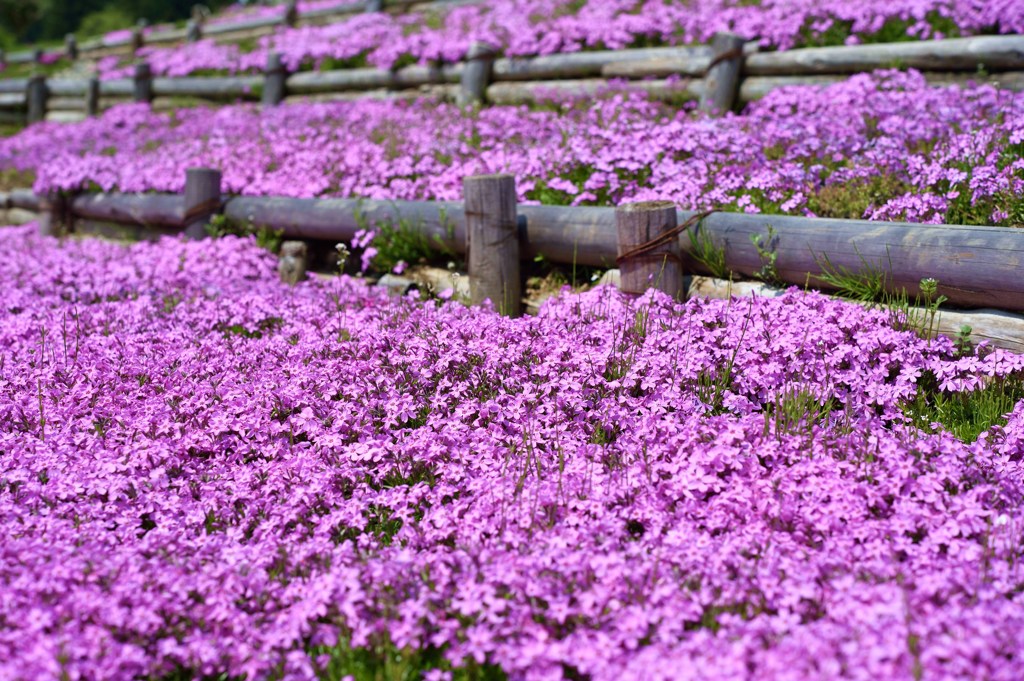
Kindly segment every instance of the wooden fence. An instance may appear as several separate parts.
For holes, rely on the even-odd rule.
[[[29,189],[0,194],[0,210],[15,209],[38,215],[43,234],[130,232],[130,236],[145,238],[182,233],[198,239],[211,215],[219,213],[232,221],[275,229],[291,240],[340,242],[351,240],[359,228],[386,222],[416,231],[457,253],[469,253],[469,281],[474,302],[490,297],[508,314],[518,314],[521,297],[519,261],[541,256],[549,262],[619,268],[624,289],[636,292],[652,285],[678,295],[683,289],[683,275],[705,277],[692,283],[689,290],[713,295],[747,286],[705,278],[717,275],[701,252],[718,251],[732,279],[766,278],[778,284],[831,290],[826,274],[884,274],[887,290],[918,296],[921,279],[934,278],[951,307],[992,309],[967,313],[943,312],[939,329],[954,336],[964,323],[974,327],[974,337],[1024,353],[1024,318],[1011,313],[1024,313],[1024,229],[1010,228],[910,224],[719,212],[697,215],[660,202],[609,208],[516,205],[514,180],[509,176],[485,176],[465,179],[466,202],[449,202],[220,196],[220,171],[196,168],[187,174],[185,194],[96,194],[37,196]]]
[[[1020,91],[1024,89],[1024,35],[987,36],[918,42],[802,49],[780,52],[757,53],[755,44],[730,35],[719,35],[710,46],[651,48],[573,53],[527,58],[496,58],[493,49],[475,44],[466,62],[432,66],[411,66],[392,71],[368,68],[286,74],[279,55],[271,54],[263,76],[153,78],[147,64],[137,64],[134,78],[102,81],[31,78],[0,80],[0,122],[75,121],[121,102],[145,101],[162,110],[176,108],[184,103],[262,101],[266,106],[296,99],[339,100],[367,97],[392,98],[440,97],[465,104],[484,102],[507,104],[532,102],[561,94],[593,94],[608,86],[610,79],[618,79],[657,98],[672,100],[700,99],[703,108],[723,111],[764,96],[774,88],[797,84],[829,84],[857,72],[896,66],[919,68],[928,81],[939,85],[976,81]]]

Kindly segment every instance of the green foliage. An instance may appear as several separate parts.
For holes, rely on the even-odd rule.
[[[277,253],[283,239],[283,231],[273,229],[264,225],[257,226],[249,221],[240,221],[234,220],[224,215],[213,215],[205,229],[211,237],[218,238],[228,235],[244,236],[255,236],[257,245],[273,253]]]
[[[544,205],[573,205],[578,193],[585,192],[584,186],[595,172],[595,168],[588,165],[579,165],[559,173],[553,178],[538,180],[533,189],[526,193],[527,198],[538,201]],[[619,168],[614,171],[621,181],[620,187],[635,184],[642,186],[649,180],[652,168],[645,166],[635,171],[629,171]],[[577,205],[614,205],[618,203],[618,196],[610,191],[606,184],[592,191],[594,198],[583,201]],[[554,178],[572,183],[577,189],[577,193],[551,187],[549,181]]]
[[[116,6],[109,6],[89,13],[83,17],[75,33],[81,38],[99,37],[107,33],[132,27],[133,22],[131,14],[125,10]]]
[[[691,246],[690,254],[699,262],[705,265],[714,277],[721,279],[731,278],[731,271],[727,268],[726,260],[725,247],[714,244],[712,236],[698,225],[687,231]]]
[[[753,300],[751,300],[745,314],[739,338],[727,362],[722,365],[703,369],[698,375],[694,389],[699,400],[706,406],[710,414],[721,414],[726,411],[724,400],[727,393],[733,390],[735,378],[734,369],[737,356],[745,337],[751,321],[753,305]]]
[[[23,39],[31,26],[38,21],[40,13],[39,3],[34,0],[0,0],[0,46],[10,50],[16,41]]]
[[[503,681],[508,677],[495,665],[477,663],[471,659],[466,660],[462,666],[455,667],[445,658],[442,650],[431,646],[420,649],[406,648],[398,649],[388,639],[381,639],[367,647],[353,648],[344,637],[334,645],[313,647],[309,651],[310,657],[317,658],[326,654],[328,661],[317,677],[326,681],[340,681],[348,677],[356,681],[419,681],[425,672],[434,669],[451,671],[453,681]]]
[[[377,232],[371,244],[378,251],[372,262],[372,270],[381,273],[389,273],[401,262],[408,264],[425,264],[453,258],[457,255],[445,242],[454,239],[454,225],[442,216],[442,221],[445,231],[445,238],[438,234],[429,235],[422,225],[405,218],[379,220],[371,227],[368,219],[358,210],[355,217],[358,225],[363,229],[372,229]]]
[[[21,132],[25,126],[11,123],[0,123],[0,138],[9,137]]]
[[[761,268],[754,273],[755,277],[769,284],[781,284],[781,278],[777,268],[777,257],[778,233],[770,223],[766,231],[766,235],[756,234],[749,235],[751,242],[756,250],[761,262]]]
[[[926,278],[921,280],[919,287],[919,293],[911,303],[908,293],[904,290],[894,293],[887,294],[882,302],[890,311],[892,322],[897,329],[914,331],[919,337],[928,340],[934,338],[937,332],[936,325],[936,319],[939,308],[947,299],[944,295],[937,295],[938,280],[931,278]]]
[[[819,19],[809,18],[800,29],[798,42],[800,47],[820,47],[844,45],[847,38],[854,34],[852,30],[853,25],[851,21],[833,21],[825,31],[814,31],[813,26]],[[906,42],[915,41],[920,39],[907,31],[916,23],[916,19],[905,19],[889,18],[877,32],[866,34],[856,34],[862,44]],[[958,37],[960,33],[958,26],[951,18],[942,16],[934,11],[930,11],[925,18],[934,31],[941,33],[946,37]]]
[[[816,277],[829,287],[836,290],[840,296],[866,303],[873,302],[879,302],[885,299],[886,288],[891,270],[891,261],[887,269],[879,265],[873,265],[857,252],[862,265],[861,270],[853,271],[846,267],[833,265],[826,252],[814,257],[822,273]]]
[[[35,176],[34,172],[29,170],[23,171],[12,169],[0,169],[0,191],[8,191],[18,188],[28,188],[33,186],[35,180]]]
[[[832,395],[825,400],[810,387],[799,385],[788,386],[764,407],[765,427],[765,436],[772,433],[781,440],[784,436],[805,435],[812,435],[815,427],[827,424],[830,415],[841,407],[839,403]]]
[[[363,68],[368,66],[367,53],[364,52],[354,57],[343,59],[328,57],[319,62],[309,59],[302,62],[299,67],[299,71],[310,71],[317,70],[321,71],[340,70],[359,68]]]
[[[841,219],[862,219],[869,208],[884,202],[893,197],[907,193],[911,188],[908,183],[892,175],[883,173],[867,178],[836,184],[827,184],[808,196],[807,201],[807,208],[819,217]]]
[[[904,412],[918,428],[931,432],[938,430],[937,425],[951,433],[963,442],[970,443],[976,441],[979,435],[995,425],[1006,425],[1005,417],[1019,400],[1024,399],[1024,381],[1020,376],[1014,375],[1004,378],[989,378],[982,387],[971,391],[951,392],[941,390],[934,375],[927,371],[918,381],[918,391],[914,400],[904,406]]]
[[[151,24],[187,19],[196,0],[0,0],[0,24],[21,43],[42,40],[62,40],[65,34],[73,32],[80,38],[95,37],[111,31],[131,28],[139,19],[145,19]],[[204,4],[215,10],[231,4],[231,0],[204,0]]]

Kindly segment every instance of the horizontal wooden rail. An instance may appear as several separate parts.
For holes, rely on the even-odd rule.
[[[185,214],[183,196],[175,194],[86,194],[74,197],[71,202],[71,211],[74,216],[94,220],[133,224],[178,227],[183,225]]]
[[[424,85],[443,83],[458,83],[463,68],[461,64],[436,68],[417,66],[410,66],[394,71],[366,68],[338,70],[319,72],[305,72],[292,75],[286,79],[286,91],[290,94],[299,95],[351,90],[368,90],[378,88],[409,88]]]
[[[7,202],[10,207],[31,211],[38,211],[40,208],[40,198],[30,189],[14,189],[7,193]]]
[[[250,76],[246,77],[217,77],[153,78],[153,94],[157,96],[182,96],[218,99],[255,98],[255,92],[263,85],[263,78],[259,76]]]
[[[759,99],[776,88],[797,85],[826,85],[842,81],[850,72],[900,64],[921,68],[926,81],[937,86],[974,82],[1024,92],[1024,35],[964,38],[893,44],[800,49],[784,52],[758,53],[756,43],[747,42],[733,59],[742,60],[742,78],[736,66],[730,83],[717,83],[714,91],[706,91],[705,71],[716,62],[712,46],[670,47],[570,53],[527,58],[499,58],[492,61],[485,77],[468,75],[466,63],[427,66],[415,65],[396,70],[365,68],[285,74],[278,55],[272,55],[266,74],[245,76],[156,78],[140,83],[137,78],[99,82],[99,100],[92,108],[89,103],[77,104],[66,98],[89,97],[89,81],[80,79],[49,79],[42,96],[47,120],[75,120],[123,101],[148,101],[161,110],[172,109],[186,99],[220,103],[233,100],[256,101],[266,89],[265,106],[306,97],[321,101],[369,98],[396,99],[427,97],[470,103],[483,100],[496,104],[521,104],[573,96],[595,96],[609,87],[609,79],[625,80],[620,86],[645,92],[653,98],[675,103],[700,98],[702,107],[724,110]],[[25,122],[31,79],[0,80],[0,121]]]
[[[820,277],[827,268],[852,273],[883,272],[890,289],[916,295],[921,278],[939,279],[939,292],[959,307],[987,307],[1024,312],[1024,279],[1018,275],[1024,265],[1024,230],[1012,228],[892,223],[723,212],[714,212],[692,230],[724,251],[726,267],[739,276],[754,277],[766,269],[765,251],[772,252],[774,276],[784,283],[829,288]],[[280,230],[289,238],[346,241],[368,224],[390,221],[416,230],[460,253],[465,249],[465,219],[461,203],[451,202],[235,197],[226,201],[222,212],[231,219]],[[531,206],[517,206],[519,236],[524,257],[542,256],[552,262],[611,267],[617,256],[615,208]],[[183,199],[176,195],[148,194],[79,195],[70,202],[70,214],[94,220],[147,225],[177,226],[184,217]],[[686,271],[710,275],[708,267],[695,258],[689,232],[678,237]],[[6,194],[10,206],[39,211],[40,199],[29,190],[17,190]],[[685,223],[693,214],[679,210],[678,223]]]
[[[719,212],[704,219],[696,229],[725,251],[727,268],[749,278],[765,268],[764,256],[751,241],[756,235],[775,256],[774,268],[780,280],[790,284],[829,288],[820,278],[826,265],[853,273],[873,270],[885,273],[890,289],[916,295],[921,278],[938,278],[940,292],[954,305],[1024,311],[1024,279],[1018,275],[1024,265],[1024,230],[1013,228],[927,225]],[[229,201],[224,212],[231,217],[282,230],[287,237],[348,240],[363,223],[355,218],[359,211],[370,224],[378,220],[401,221],[428,235],[446,238],[446,244],[460,251],[464,240],[464,219],[459,203],[365,201],[240,198]],[[616,258],[617,241],[614,208],[575,208],[540,206],[518,206],[519,232],[525,258],[541,255],[552,262],[611,267]],[[689,234],[679,237],[687,271],[710,274],[707,266],[695,259]],[[684,223],[693,213],[679,211],[678,222]]]
[[[793,76],[831,74],[847,74],[895,67],[937,72],[976,71],[982,66],[986,72],[1024,71],[1024,35],[1000,35],[911,42],[795,49],[775,52],[746,52],[742,69],[746,76]],[[663,52],[644,58],[626,59],[606,65],[601,72],[603,76],[627,78],[660,77],[676,74],[700,75],[707,68],[708,56],[704,54],[673,54]]]
[[[1024,280],[1017,276],[1024,261],[1024,229],[925,225],[712,212],[677,238],[684,269],[694,275],[690,293],[723,298],[734,294],[777,295],[782,289],[761,283],[712,279],[707,267],[693,256],[693,239],[708,240],[724,252],[726,267],[736,276],[749,278],[765,271],[766,253],[771,253],[771,268],[778,283],[829,290],[820,276],[824,267],[854,273],[884,273],[890,290],[916,297],[921,278],[938,278],[938,290],[952,306],[992,308],[968,312],[941,310],[937,321],[938,331],[954,337],[964,325],[972,326],[972,338],[1020,352],[1024,350],[1024,318],[1006,312],[1024,312]],[[452,252],[467,252],[466,216],[461,202],[385,201],[350,199],[299,199],[275,197],[232,197],[223,202],[222,212],[228,219],[276,229],[289,239],[349,241],[359,229],[385,222],[421,233]],[[75,229],[114,236],[154,237],[181,232],[189,217],[184,196],[175,194],[92,194],[45,198],[23,189],[0,194],[0,210],[40,213],[40,224],[53,230],[56,209],[65,210]],[[615,208],[528,206],[516,206],[516,226],[522,259],[542,255],[551,262],[612,267],[619,251]],[[684,224],[695,214],[679,210],[674,223]]]

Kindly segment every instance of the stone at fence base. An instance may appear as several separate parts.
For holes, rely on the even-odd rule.
[[[404,295],[414,289],[418,288],[416,282],[408,278],[390,274],[386,274],[377,281],[377,286],[385,288],[390,294],[397,295]]]
[[[2,221],[3,225],[20,225],[39,220],[39,214],[34,212],[18,208],[9,208],[6,212],[2,214],[4,219]]]
[[[604,272],[596,284],[601,285],[611,285],[619,289],[621,282],[621,274],[620,270],[616,268],[617,269],[610,269]]]
[[[286,241],[281,244],[278,271],[281,281],[293,285],[304,279],[306,274],[308,258],[308,251],[306,243],[301,241]]]

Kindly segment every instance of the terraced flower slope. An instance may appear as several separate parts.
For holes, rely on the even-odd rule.
[[[719,0],[696,2],[665,2],[661,0],[493,0],[393,15],[377,13],[359,14],[327,26],[282,29],[253,43],[219,44],[212,40],[170,48],[148,47],[137,54],[151,63],[155,74],[180,75],[209,70],[229,73],[262,71],[270,51],[280,51],[290,69],[367,65],[389,68],[415,62],[455,62],[464,57],[473,41],[487,41],[511,57],[597,49],[616,49],[639,46],[707,43],[717,31],[730,31],[759,42],[764,49],[789,49],[794,47],[939,38],[963,35],[1024,32],[1024,6],[1015,0],[860,0],[854,3],[843,0]],[[114,56],[100,62],[100,71],[106,79],[131,75],[131,65]],[[265,11],[280,13],[280,7]]]
[[[223,169],[225,191],[252,195],[319,196],[460,200],[462,177],[478,173],[507,172],[516,175],[521,200],[551,204],[612,205],[628,200],[669,199],[684,207],[924,222],[1013,225],[1024,223],[1024,95],[984,86],[933,88],[918,74],[893,71],[859,76],[827,88],[794,87],[777,90],[739,115],[718,119],[653,103],[638,95],[613,95],[539,109],[494,106],[473,114],[445,104],[364,101],[345,103],[288,105],[264,112],[245,106],[158,114],[141,105],[127,105],[80,124],[41,124],[0,142],[0,166],[37,172],[36,190],[182,191],[186,168],[206,165]]]

